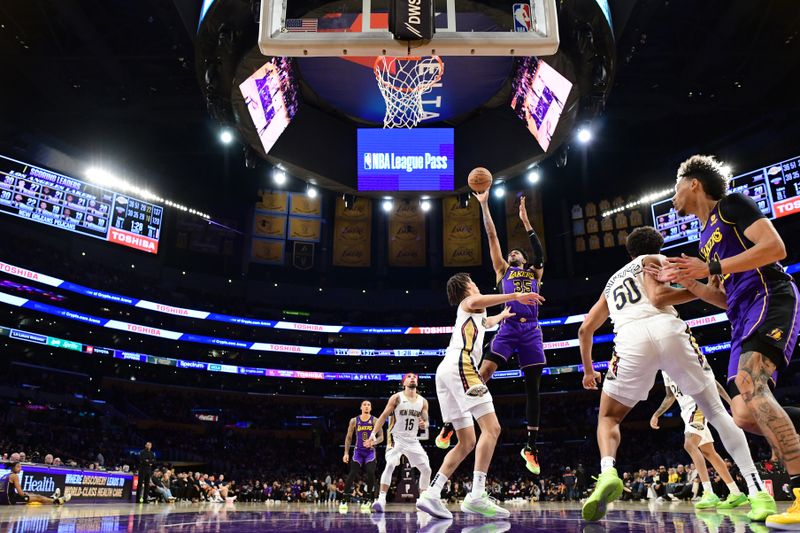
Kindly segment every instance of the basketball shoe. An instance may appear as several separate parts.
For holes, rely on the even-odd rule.
[[[620,497],[623,491],[623,483],[618,474],[616,468],[610,468],[598,476],[596,485],[594,490],[582,507],[582,516],[584,520],[591,521],[595,521],[599,520],[605,516],[608,504],[614,501]]]
[[[796,500],[792,507],[798,506],[793,513],[788,512],[792,509],[781,515],[777,515],[777,509],[775,501],[772,496],[765,491],[761,491],[749,497],[751,509],[747,516],[751,521],[762,522],[772,515],[778,516],[787,515],[793,515],[797,520],[797,525],[800,526],[800,505],[798,505]],[[800,494],[795,493],[796,499],[800,498]]]
[[[765,523],[768,527],[783,530],[796,530],[800,529],[800,489],[794,487],[793,492],[795,499],[791,506],[783,513],[769,515],[771,516],[766,517]]]
[[[435,441],[436,446],[441,449],[445,449],[449,448],[450,444],[450,440],[454,432],[453,429],[443,427],[442,430],[436,438]]]
[[[506,509],[500,506],[484,491],[480,496],[474,497],[472,493],[468,493],[461,505],[461,510],[466,513],[479,514],[488,518],[498,518],[502,519],[510,517],[510,512]]]
[[[532,473],[536,475],[540,475],[540,466],[538,460],[538,450],[527,445],[521,450],[520,454],[526,464],[526,468]]]
[[[707,491],[699,501],[694,504],[695,508],[700,510],[716,508],[721,502],[718,496],[712,492]]]
[[[739,507],[748,503],[747,495],[743,493],[736,494],[738,495],[729,494],[727,498],[723,501],[718,504],[716,508],[719,510],[722,509],[731,509]]]

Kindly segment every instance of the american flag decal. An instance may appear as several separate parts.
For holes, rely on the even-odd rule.
[[[303,18],[301,19],[286,19],[286,31],[291,32],[316,32],[318,28],[318,19]]]

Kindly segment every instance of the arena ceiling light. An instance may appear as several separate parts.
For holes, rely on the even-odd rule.
[[[431,203],[429,199],[425,198],[422,198],[420,202],[420,208],[423,212],[427,212],[430,211],[431,207]]]
[[[383,202],[382,203],[382,207],[383,211],[388,213],[392,210],[393,206],[393,200],[390,198],[384,198]]]
[[[308,186],[306,193],[309,198],[316,198],[318,195],[318,191],[315,187],[311,186]]]
[[[634,202],[630,202],[624,205],[605,212],[600,215],[604,218],[629,209],[636,207],[642,204],[648,204],[656,201],[674,193],[674,188],[670,187],[644,196]]]
[[[229,145],[233,142],[234,138],[233,132],[229,129],[225,128],[220,132],[219,137],[220,141],[225,145]]]
[[[578,129],[577,134],[577,140],[583,144],[588,144],[592,139],[592,133],[588,126],[583,126]]]
[[[504,197],[506,190],[504,185],[502,184],[498,184],[494,189],[494,194],[496,198],[500,198]]]
[[[533,169],[528,172],[528,173],[526,177],[529,184],[535,184],[539,182],[541,178],[541,175],[538,169]]]
[[[161,197],[146,189],[141,188],[115,175],[107,170],[100,167],[91,167],[86,170],[85,175],[89,181],[99,186],[130,195],[142,200],[154,202],[192,214],[199,216],[207,220],[211,218],[208,214]]]
[[[275,169],[272,174],[273,180],[275,184],[281,186],[285,184],[287,180],[287,177],[285,172],[279,169]]]

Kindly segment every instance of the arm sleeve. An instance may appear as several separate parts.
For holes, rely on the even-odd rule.
[[[529,239],[533,252],[532,261],[532,265],[535,269],[539,269],[543,268],[544,264],[544,253],[542,245],[540,240],[536,232],[532,230],[528,234]]]
[[[724,198],[720,203],[719,213],[724,222],[735,225],[739,231],[743,233],[747,228],[760,219],[765,217],[753,200],[747,196],[740,193],[733,193]]]

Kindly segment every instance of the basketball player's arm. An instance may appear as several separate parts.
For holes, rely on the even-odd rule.
[[[684,287],[698,298],[704,301],[722,309],[727,309],[727,302],[725,290],[721,286],[719,276],[711,276],[708,283],[699,282],[693,279],[679,279],[679,281]]]
[[[647,295],[653,305],[660,308],[665,306],[683,304],[698,298],[687,289],[676,289],[665,283],[659,282],[655,277],[648,275],[644,275],[644,288]],[[643,265],[646,269],[648,266],[655,267],[660,267],[661,263],[659,259],[652,256],[647,256],[643,261]]]
[[[372,433],[369,438],[373,442],[375,439],[376,433],[378,429],[383,427],[385,423],[388,418],[393,412],[398,404],[399,399],[397,394],[392,395],[387,403],[386,407],[379,417],[375,422],[375,425]]]
[[[351,418],[347,432],[344,445],[344,451],[343,462],[348,463],[349,461],[349,451],[353,435],[355,431],[356,423],[355,418]]]
[[[730,406],[732,401],[724,386],[717,381],[715,381],[717,388],[717,389],[722,400],[724,400]]]
[[[23,490],[19,481],[19,478],[17,474],[12,474],[9,479],[10,484],[14,487],[14,489],[19,497],[25,497],[25,494]]]
[[[666,391],[666,395],[664,399],[659,407],[652,416],[650,422],[650,426],[654,429],[659,429],[658,418],[666,412],[674,403],[676,399],[671,389],[665,386]]]
[[[484,225],[487,236],[493,267],[496,273],[497,283],[504,275],[509,266],[503,256],[495,226],[490,211],[488,201],[489,189],[483,193],[474,193],[480,204],[483,216]]]
[[[525,203],[526,199],[525,196],[520,197],[519,216],[523,224],[529,239],[533,253],[531,260],[531,264],[533,268],[536,279],[541,280],[543,275],[544,259],[544,251],[540,240],[529,220]]]
[[[500,323],[504,319],[517,315],[511,311],[509,307],[504,307],[502,312],[496,315],[484,319],[484,328],[489,329]]]
[[[721,274],[740,273],[756,269],[781,260],[786,257],[786,251],[785,244],[773,225],[761,212],[753,200],[741,194],[736,193],[728,196],[720,204],[720,216],[727,222],[734,225],[746,238],[752,242],[753,246],[736,255],[720,260]],[[680,269],[685,271],[685,275],[698,280],[709,276],[709,265],[698,258],[683,255],[679,258],[674,258],[669,261]]]
[[[468,297],[461,302],[461,308],[468,312],[479,312],[484,309],[505,303],[514,300],[526,304],[540,304],[546,300],[537,293],[510,293],[508,294],[486,295],[481,294]]]
[[[378,428],[375,434],[375,439],[373,443],[372,442],[372,446],[376,446],[384,441],[384,432],[382,427],[381,427],[379,428]]]
[[[593,335],[608,318],[609,314],[608,306],[605,298],[601,293],[601,296],[588,313],[578,331],[581,357],[584,370],[583,388],[597,390],[597,385],[601,379],[601,374],[593,369],[592,358]]]
[[[421,411],[421,417],[420,415],[421,420],[419,424],[419,429],[423,430],[427,428],[429,417],[428,401],[425,399],[423,399],[423,407]]]

